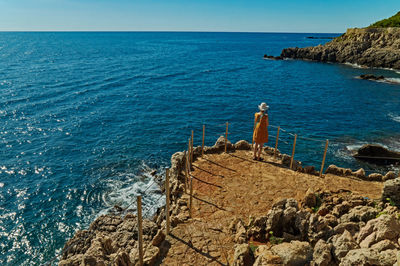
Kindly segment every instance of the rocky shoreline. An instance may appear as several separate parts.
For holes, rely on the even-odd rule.
[[[307,199],[301,205],[293,199],[287,199],[277,202],[264,218],[256,218],[248,224],[238,221],[232,223],[232,237],[238,240],[238,245],[235,250],[235,265],[246,265],[247,255],[252,262],[260,261],[256,265],[264,265],[265,256],[270,260],[270,255],[277,260],[286,261],[279,254],[280,245],[287,245],[282,248],[295,249],[299,245],[307,251],[307,264],[318,257],[312,254],[321,249],[328,250],[326,246],[331,247],[329,254],[335,254],[336,246],[332,237],[339,234],[344,235],[341,239],[346,239],[351,236],[354,240],[351,244],[349,249],[359,249],[364,238],[359,237],[359,233],[378,213],[385,212],[385,216],[388,221],[397,225],[398,220],[386,217],[386,214],[397,219],[400,217],[397,208],[391,205],[400,204],[400,181],[393,172],[379,178],[362,175],[361,169],[355,172],[333,166],[328,166],[327,173],[336,174],[353,178],[360,178],[371,181],[386,181],[382,201],[378,202],[360,198],[354,198],[350,195],[326,191],[312,192],[308,193]],[[138,263],[137,242],[138,233],[136,215],[130,213],[121,215],[103,215],[97,218],[87,230],[78,231],[73,238],[66,243],[63,250],[60,265],[134,265]],[[185,159],[184,152],[177,152],[171,158],[170,178],[171,194],[171,223],[173,227],[189,219],[188,202],[188,197],[184,192],[184,171]],[[165,208],[160,208],[152,219],[144,219],[143,224],[145,257],[144,261],[146,265],[156,265],[160,263],[168,250],[164,242]],[[395,231],[387,243],[379,244],[382,250],[393,250],[385,252],[389,255],[394,254],[399,247],[399,243],[396,238],[400,238],[400,232]],[[224,140],[221,136],[213,147],[205,147],[204,154],[218,154],[224,152]],[[359,208],[372,207],[373,204],[376,208],[368,218],[351,218],[353,212],[360,212]],[[301,162],[294,161],[294,170],[305,173],[319,175],[313,166],[302,166]],[[228,143],[228,151],[232,152],[236,150],[249,150],[252,146],[245,141],[240,141],[235,144]],[[268,245],[261,245],[253,252],[248,252],[251,245],[245,244],[250,240],[264,241]],[[290,164],[290,156],[278,153],[277,157],[284,166]],[[342,225],[347,231],[335,228],[340,224],[350,222],[341,217],[346,214],[355,225]],[[338,264],[345,257],[342,251],[340,256],[332,255],[329,260]],[[195,147],[194,152],[194,161],[201,155],[201,147]],[[342,204],[344,209],[337,210],[338,216],[334,210],[337,204]],[[274,149],[267,147],[263,150],[268,154],[272,154]],[[272,239],[281,239],[286,243],[275,243]],[[276,228],[276,218],[283,227]],[[378,238],[371,246],[382,241]],[[312,265],[329,265],[322,263],[315,263]],[[276,213],[280,213],[281,218],[277,218]],[[278,249],[270,243],[278,244]],[[391,261],[384,256],[383,261]],[[292,227],[294,221],[297,227]]]
[[[400,69],[400,28],[356,28],[349,29],[342,35],[323,45],[301,48],[296,47],[283,49],[280,56],[277,57],[266,55],[263,58],[276,59],[299,59],[323,62],[344,63],[356,64],[361,66],[368,67],[379,68]]]

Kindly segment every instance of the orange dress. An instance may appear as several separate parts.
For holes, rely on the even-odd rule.
[[[261,119],[261,113],[255,113],[255,118],[254,122],[255,124],[255,128],[253,134],[253,141],[257,143],[264,143],[268,142],[268,126],[269,122],[268,119],[268,115],[263,115]]]

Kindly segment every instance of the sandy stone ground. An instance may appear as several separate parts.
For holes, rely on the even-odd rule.
[[[321,190],[328,190],[332,191],[347,190],[355,194],[374,199],[380,198],[382,192],[383,184],[378,182],[371,182],[329,175],[325,175],[323,178],[293,171],[282,166],[271,157],[264,155],[265,162],[252,161],[252,153],[248,151],[237,151],[233,153],[205,155],[194,162],[192,171],[194,196],[193,200],[192,219],[175,227],[167,237],[161,249],[162,265],[231,265],[233,260],[234,246],[233,236],[229,233],[229,225],[237,216],[247,222],[250,216],[258,216],[265,215],[276,200],[283,198],[294,198],[300,201],[304,198],[306,191],[311,187],[314,191]]]

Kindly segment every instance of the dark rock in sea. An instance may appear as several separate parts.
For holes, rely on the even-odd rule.
[[[376,76],[372,74],[362,74],[364,75],[360,75],[359,78],[367,80],[384,80],[385,78],[385,77],[381,75],[382,76]]]
[[[342,35],[323,45],[301,48],[296,47],[283,49],[281,53],[282,58],[302,59],[324,62],[349,63],[369,67],[400,69],[400,28],[366,28],[356,29],[349,29]]]
[[[270,55],[264,54],[263,58],[266,59],[277,60],[281,60],[284,59],[280,56],[275,56],[277,57]]]
[[[354,156],[355,158],[372,163],[380,165],[386,165],[400,162],[400,153],[398,152],[391,151],[379,145],[371,144],[366,144],[361,147]]]

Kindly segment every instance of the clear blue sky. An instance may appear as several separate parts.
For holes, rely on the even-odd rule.
[[[255,0],[94,0],[0,0],[0,31],[221,31],[276,32],[343,32],[350,27],[364,27],[377,20],[388,17],[400,11],[400,0],[289,0],[283,1]]]

